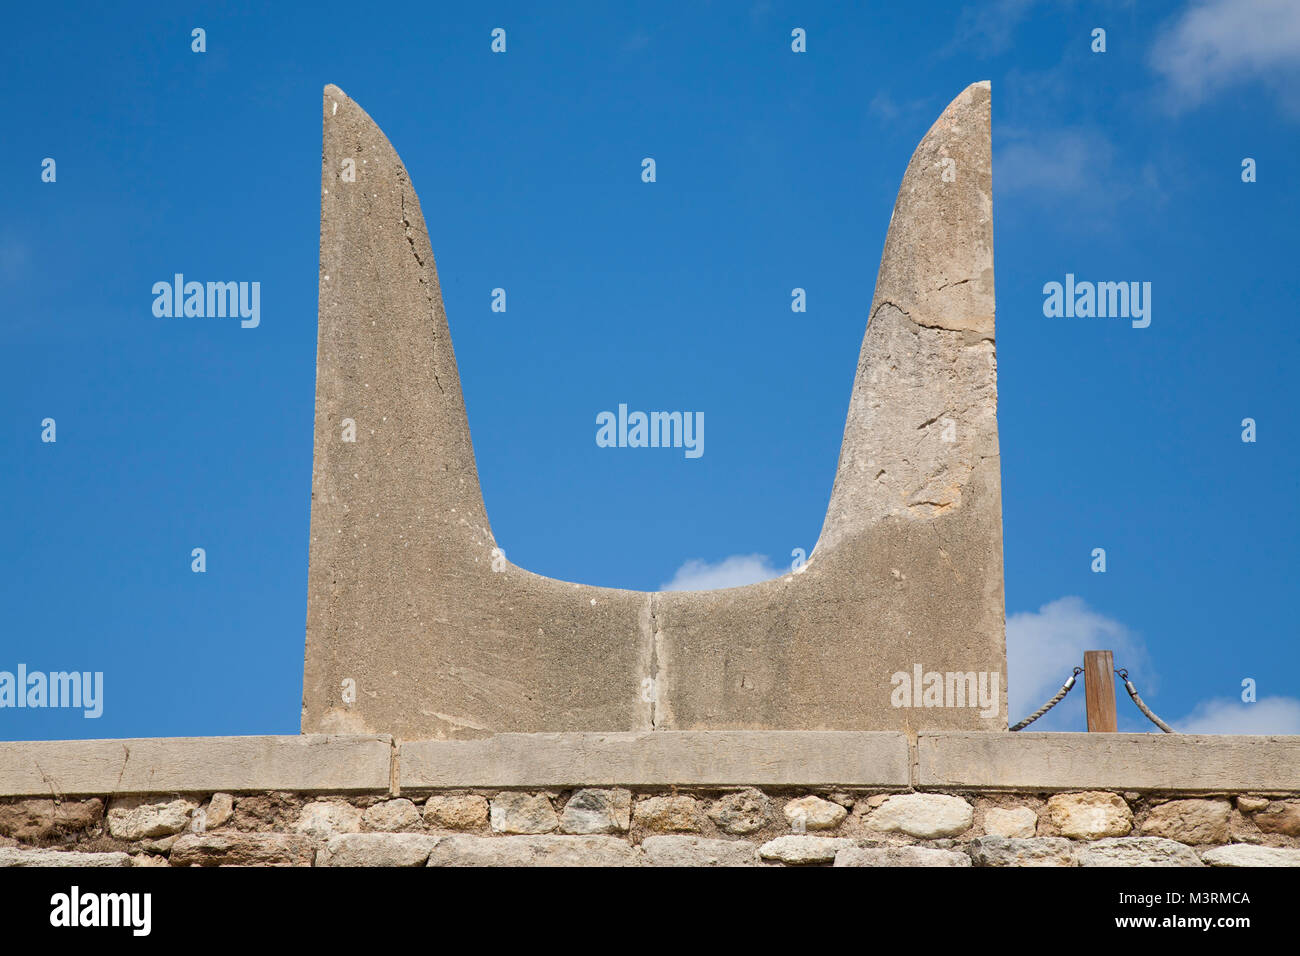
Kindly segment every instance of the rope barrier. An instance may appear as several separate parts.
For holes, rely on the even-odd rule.
[[[1165,733],[1172,734],[1177,733],[1145,705],[1128,675],[1127,668],[1116,669],[1115,673],[1123,680],[1126,690],[1140,711]]]
[[[1083,668],[1075,666],[1070,676],[1055,695],[1036,711],[1010,728],[1010,732],[1017,732],[1035,721],[1050,710],[1063,699],[1075,685],[1078,675],[1083,672]],[[1125,668],[1115,669],[1115,674],[1121,678],[1130,697],[1141,712],[1165,733],[1171,734],[1178,733],[1155,714],[1141,699]]]
[[[1028,717],[1010,728],[1012,732],[1020,731],[1046,713],[1066,696],[1073,687],[1079,674],[1083,672],[1083,668],[1075,666],[1072,674],[1066,681],[1056,695],[1051,698],[1048,702]]]

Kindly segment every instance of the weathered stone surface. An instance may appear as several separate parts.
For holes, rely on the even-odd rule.
[[[1291,801],[1273,803],[1266,811],[1257,813],[1252,817],[1260,830],[1266,833],[1273,833],[1291,836],[1300,836],[1300,802]]]
[[[900,831],[916,837],[925,838],[947,837],[959,835],[969,828],[973,821],[973,810],[969,803],[960,797],[938,794],[913,793],[890,796],[867,819],[867,825],[882,832]]]
[[[583,789],[574,793],[566,803],[560,819],[560,827],[565,833],[582,834],[597,834],[625,832],[629,829],[631,810],[631,792],[624,789],[603,790],[597,789]]]
[[[570,836],[528,836],[486,837],[454,835],[440,838],[429,854],[428,866],[469,866],[473,867],[502,866],[523,867],[613,866],[623,867],[644,865],[644,858],[639,850],[620,838],[594,835]]]
[[[421,817],[413,802],[404,798],[398,798],[375,804],[364,811],[363,824],[368,830],[394,832],[413,828],[419,825]]]
[[[916,148],[900,186],[885,244],[855,379],[829,507],[813,554],[801,572],[739,589],[657,594],[653,607],[659,667],[657,725],[674,730],[710,726],[1005,729],[1000,483],[996,412],[991,165],[989,151],[989,86],[981,82],[966,89],[946,109]],[[896,707],[891,704],[892,673],[911,675],[917,661],[936,673],[992,673],[999,679],[991,707]],[[949,163],[957,175],[945,180]]]
[[[842,805],[810,795],[790,801],[784,807],[784,815],[791,828],[797,831],[834,829],[847,817],[847,811]]]
[[[315,865],[337,867],[377,866],[394,867],[417,867],[426,865],[432,849],[441,837],[432,835],[413,833],[350,833],[336,835],[330,838],[318,857]]]
[[[1121,733],[1067,733],[1022,731],[1010,735],[966,732],[920,733],[917,739],[918,787],[993,788],[1008,790],[1068,790],[1177,791],[1187,793],[1300,790],[1300,736],[1270,736]]]
[[[911,768],[906,736],[896,731],[679,731],[675,732],[500,734],[481,740],[436,740],[403,742],[400,752],[400,782],[403,789],[442,788],[513,788],[554,789],[623,786],[784,786],[809,787],[832,785],[907,787]]]
[[[207,804],[200,809],[204,829],[216,829],[230,821],[233,815],[233,798],[231,794],[218,792],[212,795]]]
[[[303,729],[391,732],[401,737],[470,738],[511,731],[768,728],[1006,728],[999,449],[997,443],[989,85],[967,87],[945,110],[913,153],[894,206],[860,357],[828,512],[813,556],[800,574],[726,591],[647,594],[558,582],[517,568],[496,546],[481,493],[455,357],[426,225],[408,174],[388,140],[365,112],[334,85],[324,89],[317,380]],[[890,675],[919,661],[939,672],[994,674],[999,683],[983,705],[904,709],[891,705]],[[654,702],[628,691],[649,674],[657,682]],[[341,178],[342,159],[356,160],[356,181]],[[344,420],[356,426],[356,441],[341,440]]]
[[[502,792],[492,799],[490,807],[490,821],[492,830],[500,833],[521,834],[540,834],[555,830],[560,823],[547,795],[515,792]]]
[[[650,836],[640,844],[649,865],[675,867],[730,867],[762,865],[755,844],[745,841],[707,839],[691,836]]]
[[[350,804],[338,801],[317,801],[304,806],[298,820],[294,825],[294,831],[318,838],[326,838],[339,834],[357,833],[361,830],[363,815],[362,810]]]
[[[1133,822],[1130,808],[1119,795],[1102,791],[1085,791],[1085,792],[1057,794],[1048,799],[1046,810],[1046,819],[1062,836],[1080,839],[1095,839],[1106,837],[1124,836],[1131,831]]]
[[[191,813],[199,806],[194,800],[182,798],[159,802],[137,797],[114,798],[110,803],[107,816],[109,831],[116,838],[126,840],[159,837],[181,832],[189,826]]]
[[[819,788],[846,786],[896,789],[908,787],[909,757],[905,735],[892,732],[711,731],[667,733],[508,734],[481,741],[413,741],[402,744],[401,787],[412,790],[471,787],[553,789],[624,786],[770,787]],[[385,737],[274,737],[0,742],[0,795],[49,799],[52,787],[65,795],[188,794],[200,800],[215,792],[380,793],[389,790],[391,744]],[[924,732],[918,739],[919,779],[927,787],[1013,790],[1106,789],[1151,791],[1295,793],[1300,790],[1300,736],[1263,736]],[[1267,797],[1244,795],[1237,804],[1251,814],[1267,807]]]
[[[1226,846],[1213,848],[1203,852],[1200,857],[1207,865],[1220,867],[1300,867],[1300,849],[1282,848],[1274,848],[1244,844],[1233,844]]]
[[[1189,847],[1173,840],[1159,837],[1123,837],[1100,839],[1080,846],[1076,854],[1077,864],[1082,867],[1198,867],[1203,865],[1195,852]]]
[[[56,801],[52,799],[32,799],[0,804],[0,835],[27,842],[42,840],[61,833],[75,833],[96,826],[102,821],[104,813],[102,800],[96,798],[88,800]]]
[[[130,856],[123,852],[87,852],[46,849],[8,848],[0,848],[0,867],[119,867],[132,865]]]
[[[489,810],[488,801],[483,796],[472,795],[459,795],[433,796],[426,801],[423,812],[423,818],[427,826],[457,830],[472,830],[479,829],[488,824]]]
[[[391,738],[376,736],[334,736],[308,734],[275,736],[0,742],[0,795],[49,797],[52,791],[65,795],[104,795],[207,794],[219,792],[286,790],[309,793],[386,790],[390,784]]]
[[[839,850],[834,859],[834,867],[971,867],[971,858],[961,851],[914,846],[898,846],[894,847],[868,848],[854,847]]]
[[[312,866],[314,851],[311,838],[302,834],[225,832],[227,833],[187,834],[181,837],[172,848],[169,862],[174,866]]]
[[[1228,838],[1228,824],[1231,807],[1227,800],[1186,799],[1170,801],[1154,807],[1143,822],[1140,829],[1144,835],[1158,836],[1188,844],[1213,844],[1226,842]]]
[[[971,841],[970,852],[974,864],[978,866],[1066,867],[1074,865],[1074,850],[1070,840],[1059,837],[1039,837],[1027,839],[1019,839],[996,836],[984,836]]]
[[[984,827],[986,834],[1014,838],[1029,838],[1035,836],[1037,821],[1037,815],[1033,810],[1026,807],[1019,807],[1014,809],[990,808],[984,814]]]
[[[235,802],[233,820],[235,826],[243,830],[261,830],[288,829],[291,822],[297,818],[299,811],[295,794],[284,792],[274,792],[240,797]]]
[[[806,835],[788,835],[773,839],[759,847],[759,854],[763,859],[772,860],[788,864],[807,864],[832,862],[838,852],[855,845],[853,840],[844,838],[822,837]]]
[[[99,826],[104,818],[104,805],[102,800],[98,798],[82,800],[60,801],[55,803],[53,821],[56,832],[73,832],[85,830]]]
[[[1228,843],[1249,843],[1262,844],[1267,842],[1267,838],[1254,823],[1250,816],[1236,812],[1229,816],[1228,830],[1229,834]]]
[[[649,729],[651,705],[634,692],[648,667],[649,596],[628,591],[576,586],[517,569],[497,547],[483,503],[455,357],[426,226],[409,174],[386,137],[363,110],[334,85],[324,90],[316,411],[311,517],[304,730],[388,727],[403,738],[483,736],[494,731]],[[356,182],[340,179],[342,159],[355,159]],[[356,442],[341,441],[342,420],[356,422]],[[342,681],[356,681],[356,702],[342,701]]]
[[[174,834],[158,839],[148,839],[140,841],[138,846],[147,853],[156,854],[168,854],[174,845],[180,839],[180,834]]]
[[[708,817],[723,831],[731,834],[744,835],[760,830],[768,824],[771,814],[770,801],[762,792],[755,789],[749,789],[728,794],[716,800],[708,810]]]
[[[695,832],[701,828],[700,802],[688,796],[667,796],[649,798],[636,802],[633,811],[633,818],[637,825],[648,830],[680,832]]]

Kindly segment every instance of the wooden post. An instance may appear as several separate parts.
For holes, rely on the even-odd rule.
[[[1084,670],[1087,722],[1087,731],[1092,732],[1117,732],[1117,724],[1113,661],[1113,656],[1110,650],[1086,651],[1084,657]]]

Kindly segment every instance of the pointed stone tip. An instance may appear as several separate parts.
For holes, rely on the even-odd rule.
[[[946,115],[975,104],[988,103],[991,99],[991,83],[987,80],[972,83],[962,90],[948,105],[942,113]]]
[[[915,165],[917,158],[930,152],[936,139],[947,142],[955,130],[964,130],[968,136],[973,136],[972,142],[977,140],[986,143],[990,138],[991,112],[991,83],[986,80],[970,84],[949,102],[918,145],[905,178],[917,175]]]
[[[340,106],[347,107],[351,101],[339,87],[331,83],[325,85],[323,89],[322,101],[323,113],[327,120],[338,115]]]
[[[971,83],[966,87],[954,98],[953,102],[959,102],[966,98],[978,94],[991,95],[991,81],[985,80]]]
[[[331,83],[324,86],[322,100],[324,112],[327,118],[338,116],[341,109],[349,113],[359,108],[341,88]]]

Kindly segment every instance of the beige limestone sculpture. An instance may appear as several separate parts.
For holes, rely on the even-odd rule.
[[[816,546],[803,570],[761,583],[719,591],[645,593],[568,583],[533,574],[506,561],[492,533],[481,492],[459,377],[425,220],[406,169],[377,124],[335,85],[324,89],[317,380],[303,717],[303,732],[382,732],[401,738],[471,738],[506,732],[699,730],[704,729],[854,730],[1007,729],[1000,468],[997,428],[989,84],[978,82],[953,99],[911,157],[894,207],[861,352],[828,511]],[[972,700],[982,679],[995,699],[990,707]],[[923,673],[928,694],[904,686]]]

